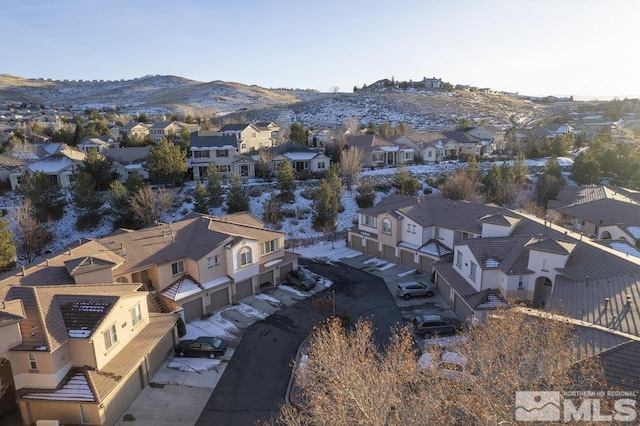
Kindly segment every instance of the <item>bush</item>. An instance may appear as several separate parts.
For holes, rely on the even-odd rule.
[[[276,200],[281,203],[284,204],[290,204],[295,202],[295,193],[291,192],[281,192],[276,196]]]
[[[431,194],[433,192],[433,188],[432,188],[429,186],[428,186],[423,189],[423,193],[426,195]]]
[[[176,324],[179,338],[180,338],[184,337],[187,333],[186,326],[182,318],[180,317],[179,317]]]
[[[285,217],[289,218],[293,218],[297,216],[297,213],[295,209],[291,208],[282,208],[281,211],[282,216]]]
[[[95,228],[99,225],[101,218],[101,214],[98,212],[91,212],[78,218],[75,226],[78,231],[85,231],[90,230]]]
[[[256,198],[261,196],[263,192],[262,188],[259,186],[253,186],[249,188],[248,193],[249,196],[252,197]]]
[[[317,193],[317,188],[315,187],[305,187],[300,193],[300,195],[304,198],[312,201]]]
[[[376,182],[374,186],[374,190],[380,192],[388,192],[391,190],[392,186],[391,182],[387,182],[386,181],[382,182]]]

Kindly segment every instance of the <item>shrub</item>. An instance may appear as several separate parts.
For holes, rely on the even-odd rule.
[[[374,190],[380,192],[388,192],[392,189],[392,184],[389,182],[384,181],[382,182],[376,182],[374,186]]]
[[[295,193],[291,192],[280,192],[276,197],[277,201],[283,204],[290,204],[295,202]]]
[[[300,193],[300,195],[306,199],[310,200],[314,199],[314,198],[317,193],[317,188],[315,187],[305,187]]]
[[[296,210],[293,208],[282,208],[281,211],[282,216],[285,217],[289,218],[293,218],[297,216]]]
[[[428,186],[423,189],[423,193],[426,195],[430,194],[434,191],[433,190],[430,186]]]
[[[259,197],[261,196],[263,192],[261,187],[259,186],[253,186],[249,188],[248,193],[249,196],[254,198]]]

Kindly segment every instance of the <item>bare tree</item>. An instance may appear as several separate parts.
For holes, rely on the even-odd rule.
[[[17,242],[18,253],[25,258],[26,262],[29,263],[37,256],[41,253],[45,246],[53,240],[50,224],[42,225],[36,218],[34,214],[31,199],[25,198],[22,203],[15,208],[13,213],[15,227],[14,231]]]
[[[479,198],[479,193],[477,188],[478,182],[471,177],[462,169],[460,169],[447,177],[445,181],[441,184],[439,189],[444,197],[453,200],[464,200],[472,202],[478,202]]]
[[[340,88],[337,86],[332,86],[330,89],[331,93],[335,95],[336,94],[339,92]]]
[[[337,318],[315,328],[308,347],[302,353],[295,372],[294,403],[306,413],[283,405],[273,424],[325,424],[340,425],[363,424],[373,425],[404,424],[490,424],[511,423],[515,412],[514,397],[516,391],[559,391],[595,389],[602,386],[602,370],[597,358],[587,358],[581,353],[571,325],[565,321],[533,316],[516,309],[503,309],[489,316],[483,324],[471,324],[462,343],[446,350],[456,352],[460,368],[447,374],[439,363],[443,355],[442,348],[428,349],[419,360],[411,332],[406,328],[394,330],[389,343],[383,352],[374,344],[372,324],[361,320],[350,330],[345,330]]]
[[[345,184],[350,192],[353,186],[358,184],[360,173],[362,169],[362,164],[363,152],[358,146],[354,149],[342,150],[340,156],[340,172],[345,180]]]
[[[153,191],[150,186],[145,186],[137,191],[130,199],[131,210],[143,226],[150,224],[156,220],[161,220],[164,213],[169,207],[173,200],[173,196],[170,190],[163,188]]]
[[[357,117],[352,116],[348,116],[343,125],[346,132],[352,135],[356,135],[358,132],[359,126],[359,122]]]

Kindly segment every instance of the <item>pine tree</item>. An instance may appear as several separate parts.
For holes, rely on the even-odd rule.
[[[124,185],[129,193],[134,193],[141,188],[145,186],[144,180],[138,172],[134,171],[128,175]]]
[[[196,212],[205,214],[208,213],[208,206],[209,202],[206,189],[199,180],[195,187],[194,194],[194,209]]]
[[[245,211],[249,211],[249,198],[242,183],[239,178],[234,172],[231,176],[230,187],[229,192],[227,198],[227,212],[232,213]]]
[[[325,178],[330,185],[338,200],[339,201],[341,197],[342,193],[342,181],[340,175],[339,168],[337,164],[332,164],[329,170],[326,174]]]
[[[150,148],[146,163],[146,168],[149,172],[151,178],[157,182],[168,182],[174,185],[183,181],[187,169],[186,152],[179,147],[170,143],[166,139],[162,139],[158,144]]]
[[[288,160],[283,160],[278,166],[277,173],[278,187],[281,192],[285,192],[292,193],[296,189],[294,172]]]
[[[207,190],[209,206],[214,207],[218,207],[222,204],[224,192],[221,183],[220,174],[218,168],[215,163],[210,163],[207,167],[207,185],[206,190]]]
[[[393,185],[401,195],[414,196],[417,192],[422,186],[418,180],[412,176],[411,176],[403,163],[400,163],[397,168],[396,173],[394,177]]]
[[[80,167],[80,171],[88,173],[92,177],[95,186],[97,190],[104,190],[108,188],[112,180],[111,167],[112,169],[112,161],[105,158],[102,154],[95,150],[91,149],[87,153],[82,165]]]
[[[16,264],[16,248],[15,243],[12,237],[12,231],[8,220],[1,218],[0,221],[0,273],[14,268]]]
[[[88,172],[82,171],[76,175],[76,180],[70,187],[72,201],[75,209],[79,217],[79,223],[86,221],[90,222],[86,225],[90,226],[91,224],[96,225],[100,219],[99,209],[103,204],[96,190],[96,186],[93,178]],[[84,229],[84,226],[79,227]]]
[[[329,232],[334,230],[336,226],[336,221],[338,216],[339,200],[334,189],[326,178],[325,178],[320,181],[319,191],[313,201],[313,211],[312,220],[314,229],[325,232]]]
[[[290,126],[290,134],[289,136],[290,140],[295,142],[301,145],[306,146],[308,143],[308,133],[300,123],[296,122]]]
[[[488,203],[498,202],[498,195],[501,191],[503,183],[501,168],[500,168],[494,164],[492,166],[482,180],[484,186],[485,202]]]
[[[356,188],[357,194],[355,199],[358,207],[362,208],[366,208],[371,207],[374,205],[376,194],[372,180],[369,178],[363,180],[361,184]]]
[[[39,222],[45,222],[50,219],[57,220],[62,217],[64,210],[65,202],[59,185],[51,183],[48,175],[42,172],[38,172],[34,173],[26,172],[23,176],[17,191],[22,197],[30,199],[35,217]]]

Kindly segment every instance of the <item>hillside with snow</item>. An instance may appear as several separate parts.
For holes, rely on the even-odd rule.
[[[174,112],[195,115],[227,116],[243,121],[274,121],[289,124],[297,121],[308,127],[334,127],[344,123],[348,116],[357,117],[360,123],[372,122],[378,124],[386,121],[394,125],[404,120],[415,130],[431,130],[454,127],[460,118],[502,126],[528,122],[549,116],[549,105],[538,103],[512,95],[458,91],[407,89],[387,87],[361,89],[354,93],[322,93],[312,90],[270,89],[223,81],[201,82],[174,76],[148,76],[129,80],[109,81],[95,80],[91,81],[28,79],[0,74],[0,109],[10,103],[16,104],[25,103],[53,108],[81,111],[87,108],[119,108],[119,112],[133,114],[143,113],[162,114]]]

